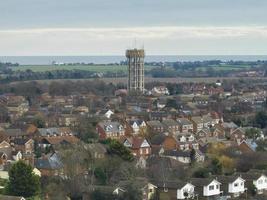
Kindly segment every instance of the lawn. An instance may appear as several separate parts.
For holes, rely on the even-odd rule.
[[[125,65],[92,65],[88,66],[84,65],[61,65],[57,66],[51,65],[21,65],[21,66],[11,68],[15,71],[19,71],[18,70],[22,71],[31,70],[35,72],[56,71],[54,70],[82,70],[96,72],[106,72],[110,71],[115,72],[117,71],[118,72],[120,71],[127,72],[127,66]],[[150,70],[154,67],[152,66],[145,66],[145,70]]]

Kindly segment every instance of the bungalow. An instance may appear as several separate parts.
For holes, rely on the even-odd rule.
[[[257,171],[250,171],[241,175],[245,178],[248,183],[249,184],[253,184],[255,188],[257,193],[260,194],[261,194],[265,191],[267,191],[267,175],[261,172]]]
[[[177,199],[185,199],[194,198],[195,194],[194,190],[195,186],[190,183],[186,183],[186,184],[179,185],[177,191]]]
[[[195,191],[195,186],[188,182],[176,181],[163,181],[165,182],[160,182],[154,183],[157,187],[159,192],[159,196],[161,196],[162,193],[167,193],[170,200],[171,199],[192,199],[196,196]]]
[[[244,193],[247,189],[246,187],[245,189],[245,180],[240,176],[222,176],[217,178],[223,185],[221,186],[225,187],[224,193],[229,193],[229,194],[234,197],[237,197]]]
[[[125,129],[122,124],[118,123],[120,122],[102,121],[104,122],[99,122],[96,127],[96,130],[99,135],[100,140],[101,139],[105,139],[109,138],[114,139],[119,139],[124,136],[125,136]]]
[[[136,156],[142,156],[146,157],[151,154],[151,146],[145,138],[139,137],[130,137],[132,138],[127,138],[123,141],[123,145],[131,150],[133,155]]]
[[[217,179],[213,179],[197,178],[193,178],[192,180],[192,184],[196,186],[196,190],[199,191],[199,195],[203,195],[205,197],[219,196],[220,195],[224,192],[220,190],[221,184]]]
[[[142,200],[151,200],[154,196],[156,192],[157,186],[153,184],[142,178],[138,179],[137,180],[137,184],[139,188],[142,193]],[[119,195],[127,191],[127,185],[132,184],[128,181],[120,181],[117,186],[114,190],[113,193],[115,195]]]

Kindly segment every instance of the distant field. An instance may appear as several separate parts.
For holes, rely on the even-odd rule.
[[[54,70],[82,70],[96,72],[110,72],[108,71],[117,72],[121,71],[126,72],[127,70],[127,66],[125,65],[92,65],[88,66],[82,65],[62,65],[57,66],[49,65],[24,65],[26,66],[13,67],[12,69],[16,71],[20,70],[21,71],[31,70],[35,72],[56,71]],[[145,66],[145,70],[150,70],[155,66]]]
[[[242,70],[250,68],[252,66],[246,65],[215,65],[217,66],[202,67],[196,68],[199,69],[200,69],[204,71],[209,69],[212,68],[213,70],[220,71],[235,70]]]

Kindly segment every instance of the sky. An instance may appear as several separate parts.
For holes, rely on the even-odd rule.
[[[1,12],[0,23],[0,56],[22,56],[45,55],[123,55],[127,48],[144,47],[147,54],[152,55],[267,55],[267,0],[262,0],[0,0],[0,8]]]

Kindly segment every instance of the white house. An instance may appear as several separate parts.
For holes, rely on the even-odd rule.
[[[259,175],[261,176],[255,177],[256,179],[253,180],[253,183],[256,188],[258,194],[261,194],[265,191],[267,191],[267,176],[263,174]]]
[[[246,187],[245,189],[245,179],[240,176],[221,176],[220,178],[219,176],[219,181],[223,184],[224,192],[229,194],[234,197],[237,197],[244,193],[247,189]]]
[[[177,189],[177,199],[184,199],[193,198],[194,196],[194,190],[195,186],[190,183],[187,183],[181,187]]]
[[[196,186],[200,192],[199,195],[201,195],[201,194],[206,197],[217,196],[218,196],[223,193],[221,190],[221,183],[216,179],[210,179],[198,178],[194,178],[196,179],[192,179],[192,184]]]
[[[219,195],[223,192],[220,189],[221,183],[219,182],[215,179],[214,178],[211,182],[207,182],[209,183],[203,186],[203,196],[210,196]]]

